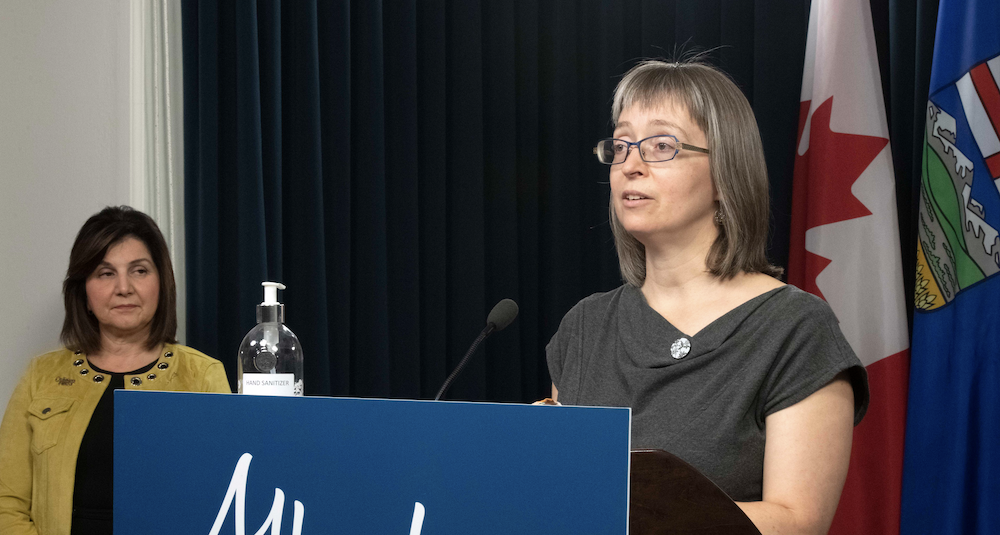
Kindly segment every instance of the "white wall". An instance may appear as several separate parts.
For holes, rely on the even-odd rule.
[[[0,0],[0,284],[0,371],[0,403],[3,407],[31,357],[59,347],[58,337],[63,317],[61,286],[73,240],[83,222],[106,205],[129,203],[129,3],[122,0]]]

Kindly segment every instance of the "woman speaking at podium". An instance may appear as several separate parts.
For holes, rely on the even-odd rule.
[[[61,338],[67,348],[34,358],[12,395],[0,427],[0,532],[4,535],[61,535],[108,534],[112,532],[113,422],[113,389],[231,392],[222,363],[174,341],[177,324],[174,277],[166,243],[151,217],[127,207],[108,207],[89,219],[80,230],[72,249],[64,286],[65,317]],[[156,425],[156,414],[143,421],[133,422],[125,432],[142,433],[145,427]],[[132,477],[142,477],[142,466],[136,466]],[[150,451],[149,462],[156,462],[156,452]]]
[[[782,270],[768,263],[765,252],[769,219],[768,178],[759,134],[749,102],[727,76],[705,64],[647,61],[631,69],[616,87],[612,108],[613,135],[598,142],[594,153],[610,170],[610,219],[625,285],[584,299],[568,312],[546,349],[555,398],[564,404],[632,407],[632,447],[668,450],[697,468],[730,495],[763,533],[826,533],[832,520],[847,473],[853,428],[862,418],[869,402],[866,372],[842,334],[832,311],[824,301],[778,280]]]

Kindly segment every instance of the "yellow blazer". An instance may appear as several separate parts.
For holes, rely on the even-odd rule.
[[[0,535],[70,535],[72,506],[78,450],[94,410],[110,381],[89,369],[84,355],[63,349],[33,359],[14,391],[0,426]],[[138,375],[125,375],[125,388],[131,390],[190,391],[197,392],[231,392],[222,363],[186,346],[167,344],[156,365],[148,372]],[[147,422],[137,422],[139,432]]]

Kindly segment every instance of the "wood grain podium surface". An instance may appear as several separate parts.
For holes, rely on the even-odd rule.
[[[631,453],[631,476],[629,518],[629,534],[634,535],[684,534],[710,535],[714,534],[761,535],[749,519],[727,494],[696,469],[676,456],[661,450],[636,450]]]

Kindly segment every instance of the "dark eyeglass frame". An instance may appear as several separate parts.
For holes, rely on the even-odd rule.
[[[674,159],[678,153],[684,150],[709,154],[709,150],[704,148],[681,142],[673,135],[658,135],[645,138],[635,142],[630,142],[626,140],[615,138],[606,138],[599,140],[597,145],[593,148],[593,152],[601,163],[607,165],[615,165],[623,163],[627,160],[633,146],[637,148],[641,158],[644,162],[651,163],[656,163],[670,161]],[[650,160],[645,157],[640,147],[640,145],[647,140],[664,137],[673,139],[675,146],[674,154],[669,159]],[[606,162],[601,159],[601,154],[599,150],[601,142],[613,142],[617,141],[627,145],[625,156],[621,162]]]

